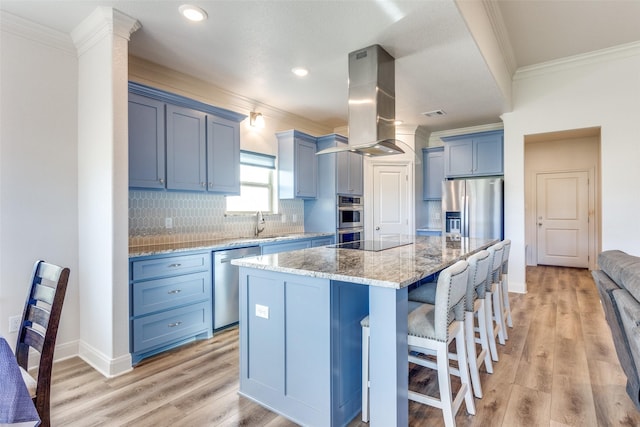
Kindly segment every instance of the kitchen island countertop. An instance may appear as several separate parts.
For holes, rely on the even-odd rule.
[[[438,236],[407,236],[412,240],[411,244],[380,251],[371,251],[336,248],[331,246],[312,248],[277,254],[233,260],[232,264],[240,266],[273,271],[382,287],[401,289],[447,267],[460,259],[465,258],[495,242],[493,239],[485,239],[463,238],[459,240],[451,240]]]
[[[240,394],[301,425],[345,427],[362,411],[362,345],[369,345],[370,426],[408,426],[408,378],[409,364],[407,356],[408,306],[408,286],[494,243],[495,239],[467,239],[453,240],[437,236],[403,236],[397,239],[398,246],[376,251],[381,245],[369,245],[364,241],[351,250],[339,245],[333,245],[232,260],[231,263],[240,267],[239,293],[240,309]],[[369,315],[369,336],[363,335],[360,320]]]

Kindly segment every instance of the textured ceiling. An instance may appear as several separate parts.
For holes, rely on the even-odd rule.
[[[302,116],[331,127],[345,125],[347,118],[347,57],[349,52],[374,44],[381,44],[396,60],[396,117],[407,123],[437,130],[497,122],[507,106],[454,1],[448,0],[340,0],[193,1],[208,12],[209,19],[201,23],[189,23],[178,14],[179,1],[81,1],[1,0],[0,9],[67,34],[98,6],[111,6],[139,20],[143,27],[131,36],[130,52],[134,55],[196,77],[240,95]],[[524,66],[640,40],[640,1],[508,1],[491,2],[502,17],[517,66]],[[302,80],[289,72],[293,66],[306,66],[311,72]],[[448,115],[438,118],[427,118],[420,113],[442,108]]]

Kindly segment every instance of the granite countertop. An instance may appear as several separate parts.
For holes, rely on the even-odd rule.
[[[313,248],[262,256],[232,260],[232,264],[240,266],[328,279],[398,289],[405,287],[443,269],[452,264],[494,244],[498,240],[465,238],[455,241],[439,236],[407,236],[413,243],[377,252],[337,248],[329,246]]]
[[[257,237],[229,237],[206,240],[195,242],[186,242],[139,246],[129,247],[129,257],[134,257],[154,255],[199,250],[222,250],[241,247],[254,246],[266,243],[271,243],[291,240],[330,236],[334,236],[334,233],[317,233],[296,233],[284,235]]]

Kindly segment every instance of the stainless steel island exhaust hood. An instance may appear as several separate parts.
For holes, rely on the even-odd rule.
[[[319,151],[318,155],[345,151],[349,151],[368,156],[379,156],[404,153],[403,149],[397,145],[403,141],[395,140],[395,73],[394,58],[378,44],[349,53],[349,94],[348,107],[349,145],[344,147],[335,147]]]

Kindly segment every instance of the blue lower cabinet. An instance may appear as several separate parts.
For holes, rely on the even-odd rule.
[[[334,244],[335,240],[334,236],[323,236],[325,237],[320,237],[301,239],[290,241],[270,243],[266,243],[262,245],[262,255],[272,254],[315,247],[324,246]]]
[[[240,394],[255,400],[301,425],[314,426],[345,426],[361,411],[361,333],[360,320],[368,314],[368,290],[366,286],[254,269],[240,268],[240,323],[245,326],[240,329]]]
[[[134,258],[130,259],[130,349],[134,366],[145,358],[197,339],[203,339],[212,337],[212,300],[211,253],[207,252],[176,255],[163,255]]]
[[[262,255],[273,254],[283,252],[296,250],[310,248],[311,246],[311,240],[303,240],[301,241],[297,241],[280,243],[266,244],[262,246]]]

